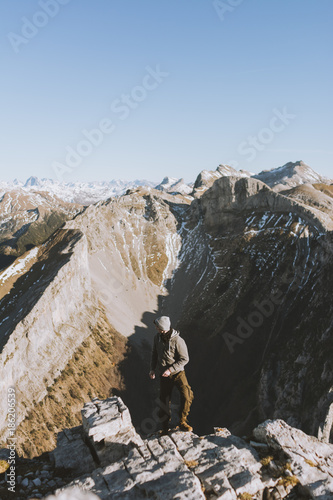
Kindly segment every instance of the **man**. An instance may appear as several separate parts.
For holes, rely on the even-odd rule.
[[[155,374],[156,368],[160,379],[160,398],[159,417],[162,424],[162,434],[167,434],[170,422],[170,401],[173,388],[176,387],[180,394],[180,421],[179,428],[184,431],[193,431],[192,427],[187,423],[187,419],[193,399],[193,393],[188,383],[184,370],[184,366],[188,363],[189,359],[187,347],[185,341],[180,337],[179,332],[171,328],[171,322],[169,317],[165,316],[161,316],[154,321],[156,327],[158,332],[155,336],[152,350],[150,378],[155,380]]]

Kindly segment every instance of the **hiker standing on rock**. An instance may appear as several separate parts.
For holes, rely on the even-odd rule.
[[[153,321],[158,331],[154,338],[151,361],[151,370],[149,374],[151,379],[155,379],[155,369],[160,377],[160,398],[159,417],[162,424],[162,434],[167,434],[170,422],[170,403],[172,391],[175,386],[179,390],[181,402],[180,407],[180,429],[184,431],[193,431],[192,427],[187,423],[187,419],[193,399],[193,393],[189,385],[185,374],[184,367],[189,361],[188,351],[185,341],[180,337],[179,332],[171,328],[171,322],[168,316],[162,316]]]

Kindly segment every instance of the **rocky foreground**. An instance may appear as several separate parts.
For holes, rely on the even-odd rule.
[[[19,478],[15,498],[44,498],[48,500],[141,499],[145,498],[166,499],[244,499],[306,499],[317,498],[323,500],[333,499],[333,445],[322,442],[288,425],[283,420],[267,420],[254,429],[251,439],[242,439],[233,435],[225,428],[215,428],[214,434],[199,436],[174,429],[168,436],[152,435],[143,441],[132,425],[129,410],[119,397],[111,397],[103,401],[96,398],[84,405],[82,412],[82,426],[66,430],[59,434],[57,448],[48,455],[29,461],[31,470]],[[54,471],[62,471],[62,477],[56,478]]]

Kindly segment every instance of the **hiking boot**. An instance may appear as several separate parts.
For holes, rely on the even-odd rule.
[[[168,435],[170,428],[170,421],[166,421],[168,422],[163,422],[162,429],[161,427],[160,434],[161,436]]]
[[[193,429],[187,422],[183,421],[181,423],[180,421],[179,428],[182,431],[190,432],[194,430]]]

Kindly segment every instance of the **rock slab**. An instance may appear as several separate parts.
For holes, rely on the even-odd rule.
[[[133,427],[128,409],[120,398],[113,397],[103,401],[96,399],[85,405],[82,411],[83,426],[81,436],[88,444],[82,451],[81,460],[87,464],[89,454],[96,466],[88,473],[79,475],[66,486],[53,493],[47,500],[108,500],[134,500],[148,498],[187,500],[214,499],[228,500],[247,499],[266,500],[272,498],[329,500],[333,498],[333,445],[324,443],[288,425],[283,420],[268,420],[257,427],[253,432],[256,441],[249,442],[233,435],[226,429],[214,428],[214,435],[198,436],[191,432],[182,432],[176,429],[166,436],[157,434],[142,440]],[[71,442],[67,440],[67,455],[71,453]],[[60,446],[65,446],[65,440],[60,441]],[[66,456],[63,449],[61,456]]]

